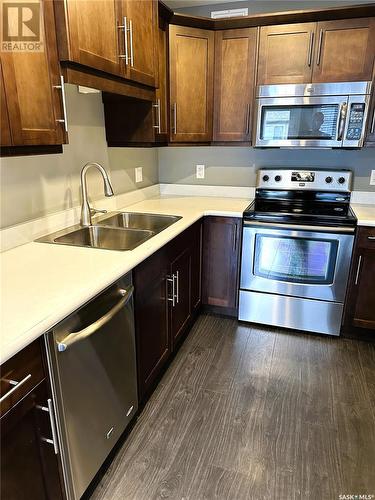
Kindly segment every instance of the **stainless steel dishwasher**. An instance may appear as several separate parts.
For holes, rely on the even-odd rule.
[[[68,499],[79,499],[86,489],[118,439],[138,409],[136,373],[136,362],[131,274],[128,274],[70,316],[45,335],[49,368],[51,378],[64,478]]]

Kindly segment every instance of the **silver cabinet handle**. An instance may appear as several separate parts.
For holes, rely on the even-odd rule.
[[[127,17],[123,17],[123,25],[119,25],[117,29],[123,30],[124,34],[124,48],[125,54],[119,54],[118,58],[123,59],[124,59],[126,65],[127,64],[129,63],[128,46],[128,38],[127,34],[129,30],[127,22]]]
[[[314,38],[314,32],[311,32],[310,35],[309,45],[308,54],[308,66],[311,67],[312,61],[313,50]]]
[[[322,29],[320,30],[319,39],[318,51],[317,58],[317,63],[316,61],[317,66],[319,66],[321,61],[322,44],[323,40],[323,31]]]
[[[375,240],[375,236],[368,236],[367,239],[371,241]]]
[[[174,277],[176,280],[176,302],[178,305],[179,301],[179,271],[176,271],[176,275],[174,275]]]
[[[126,304],[130,299],[135,288],[131,285],[128,289],[120,289],[119,291],[122,296],[121,300],[109,311],[96,321],[87,327],[77,332],[73,332],[67,335],[61,342],[57,342],[57,347],[59,352],[65,351],[68,347],[76,342],[88,337],[103,326],[113,318]]]
[[[48,399],[47,402],[48,407],[47,407],[40,405],[35,406],[40,410],[48,413],[49,415],[50,422],[52,435],[52,439],[41,437],[42,441],[46,442],[53,445],[54,447],[54,451],[56,455],[59,453],[57,434],[55,423],[55,418],[53,404],[51,399]]]
[[[374,102],[374,107],[372,121],[370,132],[372,135],[375,131],[375,104]]]
[[[0,398],[0,403],[1,403],[12,394],[17,390],[30,379],[32,375],[30,374],[27,375],[27,376],[20,381],[8,380],[8,382],[12,385],[13,385],[12,389],[11,389]]]
[[[175,276],[173,273],[172,276],[167,276],[166,281],[168,286],[168,283],[172,283],[172,297],[173,298],[169,297],[169,293],[167,288],[167,300],[171,302],[172,302],[172,307],[175,307],[176,304],[175,299],[176,301],[175,284]]]
[[[153,108],[157,110],[157,124],[152,126],[154,127],[153,128],[157,129],[157,131],[160,135],[161,133],[161,103],[160,99],[157,99],[156,103],[152,104]]]
[[[133,25],[132,20],[129,20],[129,26],[130,44],[130,63],[133,68],[134,66],[134,61],[133,42]]]
[[[233,252],[236,252],[237,246],[237,224],[235,224],[234,227],[232,238],[232,244]]]
[[[338,123],[337,132],[337,141],[343,140],[342,139],[344,130],[347,111],[347,104],[346,102],[342,102],[340,106]]]
[[[246,132],[245,132],[247,136],[249,134],[250,120],[250,103],[247,104],[246,115],[246,129],[245,127]]]
[[[63,114],[63,118],[61,119],[57,119],[56,122],[64,124],[64,128],[65,132],[68,132],[67,112],[66,103],[66,98],[64,84],[64,79],[63,75],[60,75],[60,85],[54,85],[53,88],[57,89],[61,89],[62,98]]]
[[[359,258],[357,268],[355,281],[355,285],[357,285],[359,281],[360,272],[362,259],[362,255],[360,255]]]
[[[175,103],[174,102],[172,106],[173,110],[173,117],[172,132],[175,134],[177,134],[177,104]]]

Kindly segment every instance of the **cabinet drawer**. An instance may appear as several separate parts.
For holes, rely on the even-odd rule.
[[[1,398],[0,411],[1,416],[14,406],[39,383],[44,379],[44,372],[41,353],[40,341],[38,339],[14,356],[0,367],[1,376],[0,393]]]
[[[359,227],[357,239],[357,247],[360,248],[365,248],[374,249],[375,252],[375,227]]]

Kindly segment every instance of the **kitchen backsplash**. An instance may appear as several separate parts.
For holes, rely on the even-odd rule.
[[[375,149],[354,151],[340,150],[262,150],[245,147],[203,147],[135,148],[107,148],[101,94],[79,94],[76,86],[66,85],[70,144],[63,146],[63,154],[1,158],[1,228],[7,227],[79,205],[80,201],[80,170],[85,163],[92,160],[102,163],[110,174],[116,195],[160,183],[192,184],[226,186],[254,186],[256,168],[263,166],[292,166],[350,168],[355,172],[354,189],[362,191],[375,191],[375,186],[369,186],[370,171],[375,168]],[[93,170],[89,175],[89,193],[92,200],[103,198],[102,178]],[[205,179],[195,179],[196,164],[206,165]],[[134,168],[138,166],[143,166],[143,181],[136,184]]]

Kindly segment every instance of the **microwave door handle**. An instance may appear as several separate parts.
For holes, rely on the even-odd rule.
[[[119,291],[122,297],[109,311],[93,323],[88,326],[80,331],[76,332],[72,332],[67,335],[61,342],[57,342],[57,347],[59,352],[65,351],[68,347],[76,342],[84,339],[88,337],[111,320],[129,301],[135,288],[131,285],[128,289],[122,289]]]
[[[340,106],[338,117],[337,137],[337,141],[342,141],[344,132],[346,119],[347,111],[347,102],[342,102]]]

